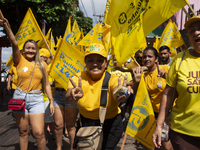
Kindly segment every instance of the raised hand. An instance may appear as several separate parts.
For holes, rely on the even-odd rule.
[[[127,100],[131,93],[133,93],[133,91],[130,86],[127,87],[127,74],[124,79],[124,81],[122,85],[122,87],[123,87],[128,88],[128,92],[126,94],[123,89],[119,90],[117,93],[116,98],[117,96],[117,101],[119,102],[123,102]],[[119,76],[118,81],[118,87],[117,87],[118,89],[121,85],[121,79]]]
[[[82,87],[81,76],[79,76],[78,85],[78,87],[73,80],[71,79],[73,78],[69,78],[70,81],[74,88],[72,89],[71,90],[70,94],[72,98],[72,99],[77,101],[81,98],[83,97],[83,92]]]
[[[143,67],[137,67],[132,69],[134,76],[134,82],[139,83],[141,78],[141,74],[143,73]]]
[[[165,79],[166,79],[166,77],[167,75],[165,70],[159,69],[159,62],[157,62],[156,65],[157,65],[158,75],[156,76],[161,77]]]

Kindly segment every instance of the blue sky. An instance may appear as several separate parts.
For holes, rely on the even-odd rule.
[[[106,2],[108,0],[79,0],[79,7],[81,11],[83,11],[86,17],[90,17],[93,18],[93,22],[96,23],[100,20],[99,19],[98,17],[94,17],[93,14],[97,15],[101,15],[103,16],[105,10]],[[12,49],[10,48],[2,48],[2,54],[1,58],[2,62],[7,62],[7,61],[10,56],[12,52]],[[4,35],[2,32],[0,32],[0,37]],[[103,19],[102,17],[101,21]],[[84,9],[85,7],[85,11]],[[1,30],[1,27],[0,29]]]

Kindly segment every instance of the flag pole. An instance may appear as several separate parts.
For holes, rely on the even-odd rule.
[[[128,133],[125,133],[123,141],[121,148],[121,150],[123,150],[124,145],[126,140],[127,134]]]
[[[182,9],[188,18],[189,20],[191,18],[189,14],[187,12],[185,8],[183,7]]]
[[[196,17],[196,15],[193,9],[190,4],[186,2],[191,11],[192,11],[193,15],[195,15]],[[187,0],[185,0],[185,1],[186,1]]]

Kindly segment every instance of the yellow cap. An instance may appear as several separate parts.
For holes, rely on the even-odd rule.
[[[40,56],[49,57],[50,57],[50,53],[48,49],[44,48],[42,48],[38,51],[40,52]]]
[[[186,30],[189,30],[190,25],[195,22],[198,21],[200,21],[200,15],[196,16],[194,16],[187,21],[184,25],[184,26]]]
[[[93,54],[98,54],[106,58],[107,58],[107,53],[104,46],[101,44],[95,43],[90,44],[87,48],[86,47],[85,57],[88,55]]]

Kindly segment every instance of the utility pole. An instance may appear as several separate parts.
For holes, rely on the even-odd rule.
[[[102,23],[102,22],[101,18],[105,16],[103,15],[97,15],[93,14],[93,16],[98,17],[99,17],[99,22]]]

